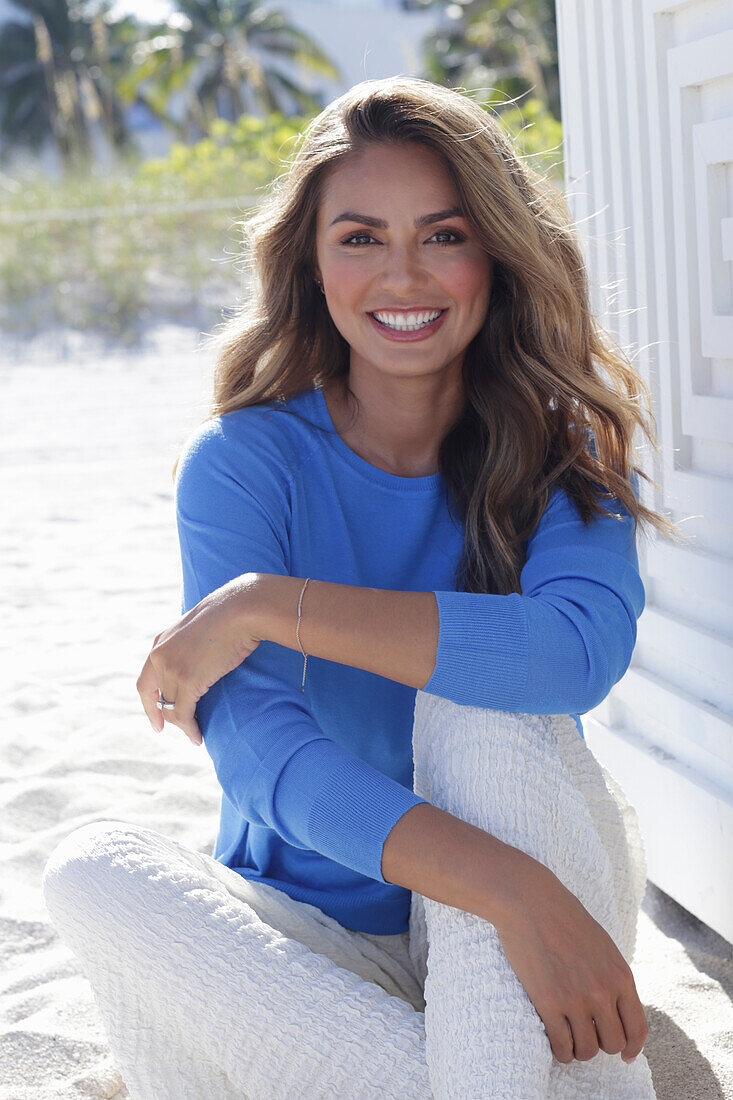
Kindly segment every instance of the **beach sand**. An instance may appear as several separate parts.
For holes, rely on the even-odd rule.
[[[0,742],[0,953],[0,1100],[46,1100],[85,1097],[125,1098],[129,1095],[110,1055],[89,983],[49,922],[40,888],[42,869],[54,846],[75,828],[94,820],[122,820],[152,828],[203,852],[212,853],[218,821],[219,788],[209,755],[173,726],[155,734],[141,707],[135,683],[156,634],[179,618],[180,576],[170,468],[186,436],[205,415],[211,360],[196,331],[169,325],[150,330],[145,347],[136,351],[106,350],[84,337],[49,338],[5,348],[0,364],[0,495],[4,520],[0,537],[0,581],[5,623],[0,641],[4,737]],[[650,883],[640,917],[637,954],[632,968],[651,1028],[645,1048],[660,1100],[705,1100],[733,1096],[733,947]]]

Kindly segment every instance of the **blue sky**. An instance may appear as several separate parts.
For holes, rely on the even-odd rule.
[[[168,15],[177,6],[170,0],[119,0],[112,9],[115,14],[134,14],[147,21],[156,22]]]

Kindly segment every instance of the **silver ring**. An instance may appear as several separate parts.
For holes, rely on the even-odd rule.
[[[175,702],[170,702],[165,700],[161,692],[159,690],[158,695],[157,705],[159,709],[164,710],[164,709],[169,710],[175,709]]]

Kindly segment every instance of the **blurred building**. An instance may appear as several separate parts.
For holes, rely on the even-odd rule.
[[[444,17],[442,8],[422,9],[415,0],[270,0],[267,7],[284,11],[292,22],[311,35],[342,72],[342,78],[336,81],[302,70],[295,69],[300,84],[319,97],[323,106],[359,81],[400,74],[419,75],[421,68],[421,43],[426,34],[437,27]]]
[[[27,14],[11,2],[11,0],[0,0],[0,28],[3,21],[11,17],[15,19],[28,18]]]

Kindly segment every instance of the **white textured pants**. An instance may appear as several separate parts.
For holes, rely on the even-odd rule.
[[[214,860],[150,829],[104,820],[74,830],[51,854],[43,875],[44,896],[52,920],[91,984],[113,1054],[133,1100],[480,1100],[646,1100],[655,1096],[645,1055],[629,1065],[603,1051],[587,1062],[557,1063],[537,1012],[507,961],[494,926],[476,916],[413,893],[409,935],[379,936],[349,931],[317,909],[264,884],[251,882]],[[431,802],[518,847],[547,865],[610,934],[628,962],[632,962],[638,913],[646,882],[644,852],[634,811],[611,776],[596,762],[569,716],[535,716],[463,706],[417,690],[413,732],[416,791]]]

